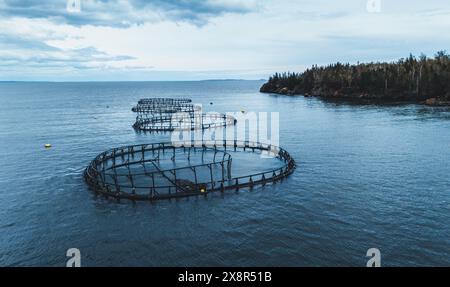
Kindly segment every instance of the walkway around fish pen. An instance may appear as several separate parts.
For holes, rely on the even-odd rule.
[[[296,165],[294,160],[287,151],[279,147],[266,144],[240,141],[219,141],[217,142],[207,142],[159,143],[120,147],[102,153],[95,158],[86,169],[84,175],[86,181],[92,190],[101,195],[119,199],[127,199],[139,201],[144,200],[151,201],[155,200],[204,195],[214,192],[223,192],[227,190],[238,190],[244,188],[251,188],[276,182],[290,175],[294,170]],[[240,151],[256,153],[268,153],[282,161],[283,166],[256,173],[234,177],[232,175],[232,152]],[[213,158],[210,162],[166,169],[162,169],[159,164],[161,155],[172,155],[170,160],[175,164],[177,159],[177,150],[188,154],[187,159],[190,164],[192,154],[200,151],[203,159],[206,153],[213,153]],[[137,173],[133,167],[137,165],[142,166],[142,170]],[[153,170],[149,172],[145,165],[149,163]],[[144,177],[146,185],[140,185],[139,178],[141,182]],[[168,183],[163,185],[159,184],[163,180]],[[124,173],[120,173],[121,168],[127,171]],[[186,179],[186,174],[189,174],[189,179]]]
[[[140,116],[136,118],[136,122],[132,126],[137,130],[147,132],[159,132],[195,130],[201,130],[225,127],[231,126],[236,124],[236,119],[232,116],[219,113],[211,113],[203,114],[197,113],[199,114],[189,114],[163,115],[150,117]]]
[[[180,104],[191,103],[192,101],[191,99],[187,98],[143,98],[138,101],[138,104],[154,104],[158,103],[163,104]]]

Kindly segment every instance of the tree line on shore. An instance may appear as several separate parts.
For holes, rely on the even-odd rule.
[[[450,55],[444,51],[439,51],[432,59],[422,54],[418,57],[411,55],[407,58],[403,58],[395,62],[359,63],[355,65],[338,63],[322,67],[315,65],[302,73],[277,73],[271,77],[267,83],[261,88],[261,92],[266,92],[295,95],[300,94],[308,96],[338,97],[416,101],[441,102],[450,101]]]

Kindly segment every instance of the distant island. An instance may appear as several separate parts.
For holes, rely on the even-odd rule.
[[[358,64],[354,65],[338,63],[323,67],[316,65],[302,73],[275,73],[259,90],[264,93],[273,93],[287,95],[294,95],[313,96],[337,99],[354,99],[389,102],[418,102],[429,105],[437,106],[441,105],[445,106],[450,105],[450,56],[444,51],[440,51],[432,58],[428,58],[423,54],[418,58],[412,55],[405,59],[401,59],[396,62],[389,63],[385,62]]]

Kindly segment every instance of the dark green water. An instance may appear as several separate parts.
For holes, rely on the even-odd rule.
[[[383,106],[328,103],[317,99],[259,94],[258,90],[262,82],[224,81],[202,82],[126,83],[0,83],[0,266],[65,265],[67,248],[80,248],[83,266],[142,266],[239,266],[366,266],[366,250],[373,247],[381,249],[383,266],[450,265],[450,109],[408,105]],[[129,109],[141,97],[189,97],[215,111],[274,111],[280,113],[280,145],[291,153],[298,163],[298,168],[291,177],[279,184],[253,190],[214,196],[153,203],[114,202],[97,198],[88,190],[82,178],[83,169],[97,154],[112,147],[170,140],[168,135],[137,134],[131,127],[135,116]],[[47,142],[54,146],[47,150],[42,147]]]

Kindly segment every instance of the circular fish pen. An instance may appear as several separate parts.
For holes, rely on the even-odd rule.
[[[206,141],[169,143],[157,143],[114,148],[98,155],[85,170],[84,177],[90,188],[98,194],[118,199],[145,200],[149,201],[203,195],[213,192],[251,188],[277,182],[290,175],[296,167],[295,161],[286,150],[269,144],[232,140]],[[137,114],[136,121],[133,126],[137,131],[164,132],[209,129],[236,125],[235,117],[219,113],[202,113],[201,105],[194,105],[190,99],[151,98],[139,100],[137,105],[131,109]]]
[[[231,126],[236,123],[236,119],[233,117],[228,115],[217,113],[210,113],[206,114],[178,114],[151,116],[149,117],[145,115],[138,116],[133,126],[137,131],[152,132],[166,132],[168,131],[201,130]]]
[[[188,103],[176,103],[172,104],[160,103],[139,103],[131,109],[132,111],[138,113],[138,115],[159,115],[163,114],[184,113],[195,113],[201,111],[201,106]]]
[[[228,190],[236,190],[261,186],[279,181],[291,174],[294,170],[296,165],[294,160],[286,150],[275,146],[258,143],[234,141],[212,142],[156,143],[115,148],[100,154],[92,161],[86,169],[84,175],[86,181],[92,190],[101,195],[118,199],[143,200],[155,200],[204,195],[213,192],[224,192]]]
[[[187,103],[191,103],[192,101],[191,99],[187,98],[143,98],[145,99],[141,99],[137,102],[140,104],[149,104],[153,103],[168,104],[174,104],[178,103],[180,104]]]
[[[202,106],[193,104],[190,99],[179,99],[155,98],[153,99],[143,99],[139,100],[138,104],[131,109],[137,114],[136,120],[133,126],[136,130],[148,132],[169,132],[177,130],[202,130],[230,126],[236,124],[236,119],[232,116],[219,113],[202,113]]]

